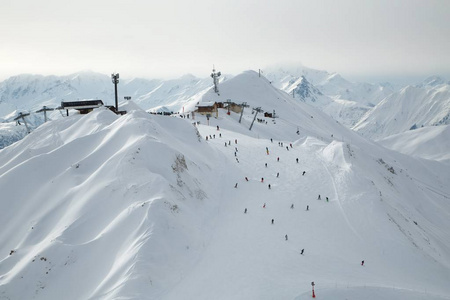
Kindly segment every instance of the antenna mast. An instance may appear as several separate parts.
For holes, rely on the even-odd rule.
[[[218,94],[219,92],[218,86],[219,82],[219,77],[221,76],[221,72],[217,72],[216,73],[215,68],[213,64],[213,69],[211,75],[212,79],[213,77],[214,88],[214,92]]]
[[[115,73],[111,74],[112,83],[114,84],[115,88],[115,112],[117,115],[118,111],[118,98],[117,85],[119,82],[119,73]]]

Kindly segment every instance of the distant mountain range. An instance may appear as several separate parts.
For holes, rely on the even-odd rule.
[[[268,67],[261,75],[266,77],[272,85],[296,99],[320,109],[340,123],[371,139],[378,139],[424,126],[446,125],[450,123],[450,84],[444,78],[433,76],[414,86],[401,87],[388,83],[377,84],[363,83],[352,83],[338,74],[309,68],[302,66],[290,66],[286,67]],[[0,135],[5,139],[11,135],[16,136],[9,141],[17,139],[20,135],[10,122],[21,111],[33,113],[44,105],[51,107],[58,107],[61,101],[84,99],[100,99],[111,106],[114,102],[114,87],[108,75],[87,71],[64,76],[20,75],[12,77],[0,83],[0,121],[5,121],[0,128]],[[189,74],[176,79],[167,80],[134,78],[130,79],[120,79],[118,88],[120,101],[126,96],[131,96],[132,100],[142,108],[149,111],[166,111],[181,112],[195,108],[195,106],[211,88],[213,84],[211,78],[198,78]],[[221,84],[234,76],[222,75]],[[55,111],[50,115],[51,119],[60,117],[59,112]],[[245,101],[245,99],[231,99],[235,101]],[[36,117],[38,127],[40,118]]]
[[[450,124],[450,85],[446,82],[433,80],[437,77],[433,77],[426,80],[421,84],[416,86],[407,86],[393,93],[384,99],[372,109],[365,114],[361,120],[352,129],[371,139],[380,139],[395,134],[418,128],[429,126],[436,126]]]
[[[420,127],[435,126],[450,124],[450,82],[439,76],[432,76],[426,79],[421,83],[404,87],[395,86],[389,83],[378,84],[360,83],[352,83],[344,79],[338,74],[315,70],[304,67],[298,67],[289,69],[269,69],[266,75],[275,86],[301,100],[319,108],[344,125],[371,139],[379,139]]]

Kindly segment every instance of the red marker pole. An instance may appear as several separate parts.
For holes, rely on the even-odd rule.
[[[317,297],[315,296],[314,287],[315,286],[314,282],[311,283],[312,287],[312,298],[313,298]]]

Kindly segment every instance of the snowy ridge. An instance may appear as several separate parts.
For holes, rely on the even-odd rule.
[[[114,105],[114,89],[110,79],[107,75],[86,71],[77,73],[65,76],[20,75],[12,77],[0,83],[0,120],[5,122],[0,128],[0,149],[5,147],[22,138],[25,134],[25,128],[15,128],[15,122],[11,122],[19,112],[28,112],[32,114],[26,119],[32,123],[31,130],[44,122],[35,123],[34,119],[43,119],[42,115],[34,112],[44,106],[55,108],[59,106],[62,101],[71,101],[83,99],[102,99],[105,105]],[[189,74],[173,80],[150,80],[137,78],[129,79],[120,79],[118,89],[120,101],[125,96],[129,96],[145,110],[175,112],[182,110],[183,105],[210,87],[212,83],[210,79],[199,79]],[[48,112],[49,119],[57,119],[61,117],[60,111]],[[224,76],[223,80],[231,76]]]
[[[185,208],[183,202],[191,202],[192,207],[218,205],[218,201],[207,200],[215,186],[203,187],[198,180],[211,172],[194,148],[205,147],[198,139],[192,126],[178,128],[179,136],[175,139],[164,128],[164,122],[170,121],[172,129],[177,129],[176,123],[183,125],[181,120],[161,119],[155,123],[145,112],[136,112],[119,119],[106,109],[83,117],[58,120],[51,126],[42,126],[31,135],[14,146],[2,151],[2,206],[16,198],[9,206],[14,215],[5,215],[6,210],[2,210],[2,225],[6,226],[0,237],[2,241],[2,253],[13,245],[17,252],[3,258],[0,285],[20,298],[38,297],[56,299],[67,293],[72,276],[81,276],[71,294],[76,298],[97,298],[101,296],[113,298],[115,294],[135,293],[132,282],[151,281],[153,287],[175,284],[180,279],[161,276],[167,270],[194,262],[200,245],[186,241],[186,232],[193,236],[204,231],[194,216],[187,222],[169,220],[183,210],[184,219],[189,210]],[[19,190],[3,187],[9,180],[19,175],[24,182],[30,182],[27,189]],[[186,260],[169,254],[180,247],[192,249]],[[156,261],[148,260],[143,264],[142,253],[154,253]],[[25,290],[20,288],[23,284],[22,277],[36,278],[37,282],[29,281]],[[50,136],[47,140],[33,139],[41,136]],[[183,154],[173,148],[182,145]],[[177,228],[179,222],[181,227],[172,234],[170,228]],[[195,210],[196,217],[201,216],[201,210]],[[43,174],[42,165],[48,166]],[[197,175],[192,180],[191,171]],[[35,171],[26,171],[29,166]],[[195,161],[188,159],[191,154]]]
[[[377,103],[392,92],[394,88],[388,88],[390,85],[374,85],[366,83],[352,83],[346,80],[336,73],[331,74],[325,71],[320,71],[302,67],[293,68],[291,67],[282,67],[280,68],[270,68],[266,75],[276,87],[290,94],[295,93],[300,100],[305,101],[310,104],[317,107],[341,123],[350,128],[354,126],[361,118],[365,114]]]
[[[445,125],[441,126],[437,126],[425,127],[396,134],[380,140],[377,142],[387,148],[409,155],[438,161],[448,163],[450,163],[450,129],[449,125]]]
[[[330,73],[326,71],[321,71],[312,69],[302,66],[292,67],[294,66],[283,66],[279,67],[269,67],[265,75],[274,85],[283,90],[287,91],[290,87],[290,82],[294,82],[304,76],[313,85],[320,90],[323,94],[333,98],[344,99],[361,103],[366,106],[374,106],[387,96],[391,94],[394,90],[394,88],[388,84],[353,83],[345,79],[340,75],[336,73]]]
[[[450,120],[450,85],[446,84],[434,86],[415,87],[409,86],[404,88],[400,91],[388,96],[362,118],[353,128],[353,129],[366,137],[376,140],[395,134],[424,126],[435,126],[449,124]]]

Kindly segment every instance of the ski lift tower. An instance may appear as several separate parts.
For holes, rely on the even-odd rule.
[[[240,105],[242,109],[241,111],[240,120],[239,118],[239,123],[241,123],[241,120],[243,115],[244,109],[245,107],[249,107],[250,106],[246,103],[248,102],[244,102]]]
[[[20,112],[16,118],[13,119],[16,121],[20,119],[22,119],[26,127],[28,135],[30,132],[30,131],[27,123],[25,117],[30,115],[29,113],[25,113],[25,114],[21,112]]]
[[[251,130],[254,122],[258,113],[261,112],[262,112],[264,111],[260,108],[262,107],[257,107],[252,109],[254,110],[252,111],[256,111],[254,118],[250,126],[249,130]]]
[[[52,111],[55,109],[53,108],[49,108],[45,106],[43,106],[43,108],[39,110],[36,111],[36,113],[44,112],[44,119],[46,123],[47,121],[47,116],[46,112],[48,111]]]
[[[231,104],[234,103],[230,100],[232,99],[227,99],[224,103],[228,104],[227,105],[227,111],[228,109],[227,114],[228,115],[230,115]]]
[[[119,73],[115,73],[111,74],[112,83],[114,84],[115,88],[115,106],[116,114],[118,111],[118,98],[117,85],[119,82]]]
[[[213,71],[212,69],[211,77],[213,78],[214,88],[214,92],[218,94],[219,94],[218,83],[219,85],[219,77],[221,76],[221,72],[216,72],[214,66],[213,67]]]

